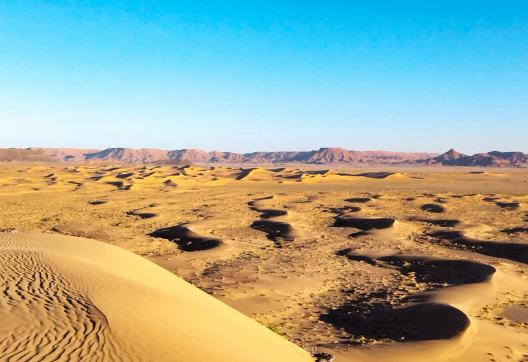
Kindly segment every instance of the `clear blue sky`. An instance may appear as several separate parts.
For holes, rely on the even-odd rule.
[[[236,151],[313,149],[323,146],[338,146],[358,150],[441,151],[454,146],[467,154],[495,149],[528,151],[528,1],[286,1],[58,1],[0,0],[0,147],[42,146],[198,148]]]

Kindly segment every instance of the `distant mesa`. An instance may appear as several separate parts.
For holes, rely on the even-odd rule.
[[[55,161],[44,152],[40,150],[28,149],[18,149],[10,148],[8,149],[0,149],[0,161],[3,162],[21,161],[38,162],[38,161],[45,162]]]
[[[436,156],[436,153],[415,153],[380,151],[353,151],[340,148],[322,148],[310,151],[251,152],[243,154],[216,150],[209,152],[197,149],[164,150],[152,148],[139,149],[127,148],[108,148],[103,150],[87,149],[53,148],[36,148],[32,149],[0,149],[0,161],[49,161],[72,162],[88,161],[92,162],[113,161],[128,163],[167,163],[184,164],[188,163],[259,164],[290,163],[324,164],[341,163],[376,164],[390,164],[411,162]]]
[[[112,161],[126,163],[156,163],[183,164],[198,163],[221,164],[250,164],[255,165],[292,163],[307,164],[397,165],[402,164],[410,165],[415,164],[454,166],[499,167],[517,167],[528,166],[528,155],[521,152],[509,152],[493,151],[469,156],[452,149],[440,155],[436,153],[414,152],[364,151],[348,150],[336,147],[325,147],[317,150],[307,151],[290,151],[241,153],[227,152],[216,150],[209,152],[199,149],[188,149],[166,150],[151,148],[138,149],[128,148],[108,148],[103,150],[66,148],[18,148],[0,149],[0,161],[58,162],[95,162]],[[368,173],[360,176],[378,178],[385,178],[394,174],[386,173]]]
[[[467,157],[467,155],[465,155],[459,152],[454,149],[450,149],[450,150],[432,159],[433,160],[440,163],[447,162],[455,161],[465,157]]]
[[[167,151],[156,149],[142,149],[120,148],[110,148],[103,150],[84,154],[84,160],[89,161],[118,161],[128,163],[147,163],[168,160]]]
[[[528,155],[521,152],[504,152],[494,151],[486,153],[479,153],[471,156],[463,154],[453,149],[452,149],[436,157],[419,161],[418,163],[433,164],[440,164],[446,166],[463,166],[486,167],[524,167],[528,166]]]

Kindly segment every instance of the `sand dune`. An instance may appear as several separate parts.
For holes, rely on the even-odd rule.
[[[440,240],[444,240],[454,247],[466,247],[473,251],[487,255],[502,258],[504,258],[528,264],[528,244],[524,243],[517,243],[501,241],[496,241],[478,240],[471,238],[465,236],[463,232],[459,231],[435,231],[429,235]]]
[[[139,257],[118,248],[92,240],[44,234],[0,234],[0,262],[2,283],[4,290],[0,303],[1,326],[0,359],[5,360],[41,360],[54,361],[83,360],[208,361],[311,361],[309,354],[262,326],[221,303],[159,267]]]
[[[206,250],[218,247],[222,245],[223,241],[218,238],[201,235],[193,231],[185,224],[163,228],[153,231],[150,236],[167,239],[177,243],[181,250],[188,251],[195,251]]]
[[[333,225],[333,226],[338,227],[351,227],[359,229],[366,231],[374,229],[383,229],[388,228],[394,226],[395,220],[391,218],[373,218],[351,217],[337,217]]]
[[[265,232],[270,240],[275,241],[278,246],[281,246],[283,242],[291,242],[300,236],[300,233],[290,224],[287,210],[269,208],[270,204],[273,200],[273,197],[266,197],[249,202],[250,208],[261,213],[261,220],[254,221],[251,225],[252,228]]]
[[[350,330],[351,335],[362,335],[368,338],[385,339],[396,341],[408,341],[450,339],[463,333],[470,325],[469,317],[453,306],[436,302],[431,297],[431,292],[443,288],[468,284],[481,283],[489,281],[496,270],[491,266],[464,260],[457,260],[437,259],[419,256],[409,256],[393,255],[374,257],[355,253],[353,249],[349,248],[337,253],[355,261],[362,261],[377,266],[389,268],[396,268],[401,274],[412,278],[418,283],[424,283],[423,287],[415,290],[408,288],[398,290],[398,294],[382,288],[373,295],[363,296],[356,300],[353,305],[346,304],[330,311],[322,316],[324,320]]]
[[[394,173],[390,172],[368,172],[364,173],[357,174],[354,176],[357,176],[376,179],[404,179],[408,177],[403,174],[398,172]]]
[[[436,219],[416,218],[412,218],[411,220],[429,224],[431,225],[445,227],[454,227],[461,223],[460,222],[459,220],[451,219]]]
[[[421,208],[422,210],[427,211],[433,213],[441,213],[445,212],[445,207],[441,205],[435,204],[425,204],[421,206]]]

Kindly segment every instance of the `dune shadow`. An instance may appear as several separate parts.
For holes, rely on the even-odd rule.
[[[502,202],[498,201],[497,200],[496,205],[504,209],[513,210],[520,208],[520,203],[518,202]]]
[[[524,233],[528,233],[528,227],[513,227],[509,228],[506,228],[501,230],[501,232],[509,234]]]
[[[261,198],[248,202],[250,209],[259,212],[261,219],[255,221],[251,224],[251,228],[260,231],[265,232],[268,239],[274,241],[277,247],[283,247],[282,242],[285,241],[289,242],[294,241],[299,236],[299,232],[289,223],[284,219],[288,214],[287,210],[262,207],[259,202],[273,199],[273,196]]]
[[[108,181],[107,184],[114,186],[119,190],[122,191],[126,191],[131,189],[132,185],[124,185],[126,184],[122,181]]]
[[[96,206],[94,205],[99,205],[107,203],[107,201],[101,200],[91,200],[93,201],[89,201],[88,204],[92,205]]]
[[[159,229],[150,233],[149,236],[166,239],[175,242],[181,250],[190,252],[195,251],[200,251],[215,248],[223,244],[222,240],[218,238],[203,236],[192,231],[186,226],[182,224]]]
[[[147,212],[143,212],[136,210],[132,210],[127,212],[127,215],[139,217],[141,219],[147,219],[152,218],[157,216],[157,214],[155,213]]]
[[[429,234],[430,237],[436,238],[447,242],[449,246],[467,248],[475,252],[485,255],[494,257],[503,258],[522,263],[528,264],[528,244],[508,242],[492,241],[486,241],[469,238],[464,235],[462,231],[451,231],[441,230]]]
[[[362,173],[353,175],[353,176],[357,176],[370,178],[379,179],[383,179],[388,177],[394,174],[395,173],[389,172],[364,172],[366,173]]]
[[[394,341],[415,341],[436,340],[453,338],[466,330],[470,323],[469,319],[463,312],[452,306],[438,303],[424,303],[395,308],[383,302],[376,302],[372,303],[367,300],[361,301],[357,300],[321,315],[320,319],[337,327],[342,328],[348,333],[355,336],[362,336],[368,339],[388,339]]]
[[[252,223],[251,227],[257,230],[265,232],[267,235],[268,239],[275,241],[280,241],[280,239],[287,241],[294,241],[298,235],[297,231],[288,223],[279,221],[269,220],[263,219],[265,220],[257,220]]]
[[[351,227],[366,231],[374,229],[383,229],[392,227],[395,223],[395,219],[391,218],[370,218],[352,217],[340,216],[335,219],[333,226],[336,227]]]
[[[121,179],[125,179],[130,177],[136,174],[132,173],[134,172],[130,172],[126,173],[121,173],[115,176],[117,178]]]
[[[398,256],[386,256],[377,259],[388,264],[397,267],[402,274],[406,275],[413,274],[418,282],[428,283],[433,288],[437,288],[467,284],[480,283],[489,280],[496,271],[494,267],[486,264],[465,260],[436,259],[432,259],[420,257]]]
[[[435,219],[415,218],[411,218],[410,220],[424,223],[436,226],[447,227],[453,227],[459,224],[460,222],[459,220],[453,219]]]
[[[362,210],[361,207],[357,206],[342,206],[344,207],[340,207],[330,208],[326,210],[328,211],[335,214],[339,214],[341,215],[347,213],[353,213],[358,212]]]
[[[435,204],[425,204],[421,206],[421,210],[433,213],[441,213],[445,212],[445,208],[443,206]]]
[[[418,294],[408,291],[409,294],[395,298],[394,292],[387,289],[381,289],[372,293],[359,294],[355,299],[347,302],[338,308],[332,309],[320,316],[321,320],[343,329],[355,337],[362,336],[368,339],[400,341],[418,341],[447,339],[455,337],[465,331],[470,324],[470,320],[463,312],[452,306],[446,304],[430,302],[428,295],[422,293]],[[490,279],[496,270],[490,265],[464,260],[437,259],[418,256],[412,256],[390,255],[377,258],[355,253],[353,249],[347,248],[336,253],[341,256],[346,256],[349,260],[365,262],[372,265],[389,268],[396,268],[402,275],[413,276],[417,282],[426,283],[426,290],[430,291],[447,287],[484,282]]]
[[[345,199],[345,201],[353,203],[365,203],[371,201],[371,198],[369,197],[355,197],[351,198]]]

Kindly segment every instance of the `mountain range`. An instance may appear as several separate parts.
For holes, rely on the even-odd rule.
[[[199,149],[166,150],[150,148],[141,149],[125,148],[108,148],[103,150],[91,149],[63,148],[9,148],[0,150],[0,161],[83,162],[111,161],[127,163],[208,163],[235,164],[266,164],[289,163],[322,164],[363,164],[367,165],[386,164],[415,164],[457,166],[506,167],[517,167],[528,166],[528,155],[521,152],[503,152],[495,151],[471,155],[466,155],[452,149],[442,154],[418,152],[362,151],[347,150],[342,148],[323,148],[311,151],[299,151],[239,153],[216,151],[207,152]]]
[[[423,160],[419,160],[418,163],[433,164],[439,164],[447,166],[468,166],[491,167],[517,167],[528,166],[528,155],[521,152],[507,152],[493,151],[486,153],[480,153],[472,155],[465,155],[451,148],[450,150],[438,156]]]

